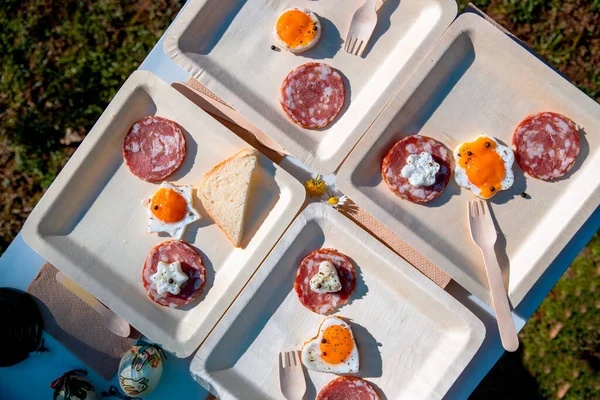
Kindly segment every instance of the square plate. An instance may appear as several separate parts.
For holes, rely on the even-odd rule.
[[[333,173],[354,146],[455,17],[457,6],[454,0],[386,0],[379,11],[379,22],[364,59],[345,52],[342,47],[352,16],[364,0],[330,0],[326,1],[292,0],[269,1],[259,0],[195,0],[190,2],[168,31],[164,44],[165,53],[194,77],[313,171],[323,174]],[[292,123],[283,111],[278,101],[281,83],[293,68],[310,61],[323,61],[340,71],[346,83],[347,103],[334,123],[322,130],[306,130]],[[295,55],[286,51],[273,51],[270,46],[275,43],[272,31],[279,13],[291,7],[309,8],[318,14],[322,25],[322,36],[319,43],[309,51]]]
[[[32,248],[149,338],[180,357],[187,357],[200,345],[299,211],[305,197],[304,187],[285,171],[262,155],[256,173],[247,216],[244,248],[234,248],[202,207],[194,192],[194,204],[204,218],[190,226],[182,239],[196,248],[202,255],[207,274],[207,281],[202,295],[192,303],[179,309],[160,306],[149,299],[142,284],[142,268],[147,252],[169,236],[146,233],[148,218],[141,200],[152,195],[160,184],[142,181],[133,175],[123,161],[122,150],[123,139],[132,123],[146,115],[158,115],[175,121],[183,129],[187,143],[187,155],[183,165],[168,180],[179,184],[198,185],[204,175],[216,164],[249,145],[189,101],[185,97],[150,73],[138,70],[127,80],[30,216],[23,229],[24,239]]]
[[[394,195],[382,180],[380,169],[382,160],[393,144],[406,135],[422,134],[439,140],[451,149],[484,133],[510,145],[515,127],[529,114],[546,111],[554,111],[567,116],[584,128],[585,134],[580,135],[581,149],[576,165],[564,178],[554,182],[546,182],[526,176],[515,162],[515,182],[512,188],[493,197],[491,206],[501,232],[495,250],[508,283],[509,296],[514,308],[600,203],[600,106],[509,37],[475,14],[464,14],[453,23],[415,73],[366,134],[342,166],[338,176],[338,186],[352,199],[481,300],[489,302],[487,279],[479,250],[471,241],[467,219],[467,201],[474,198],[470,191],[458,187],[453,178],[439,198],[425,205],[413,204]],[[519,197],[525,191],[531,198]]]
[[[304,210],[291,226],[197,353],[191,364],[191,373],[199,383],[222,400],[239,399],[279,399],[278,352],[301,348],[304,342],[315,336],[324,317],[303,307],[296,295],[294,284],[298,265],[307,254],[321,248],[334,248],[345,254],[353,261],[357,274],[357,288],[350,301],[335,314],[350,320],[359,351],[360,367],[358,375],[373,383],[389,398],[437,399],[442,397],[472,358],[485,337],[484,324],[455,299],[346,217],[324,204],[312,204]],[[313,399],[325,384],[335,378],[333,374],[308,371],[306,399]]]

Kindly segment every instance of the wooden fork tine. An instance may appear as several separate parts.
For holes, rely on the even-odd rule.
[[[355,40],[356,39],[351,37],[348,44],[348,48],[347,52],[352,53],[354,48]]]
[[[487,202],[488,201],[482,201],[483,204],[482,205],[484,215],[491,215],[489,210],[489,206]]]
[[[361,48],[363,45],[364,41],[361,40],[357,48],[355,53],[353,54],[357,55],[362,54],[361,49]],[[357,41],[358,43],[358,38]]]
[[[362,57],[362,56],[364,53],[367,47],[367,42],[363,42],[363,47],[361,49],[359,54],[358,55]]]

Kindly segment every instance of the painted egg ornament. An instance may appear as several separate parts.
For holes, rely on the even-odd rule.
[[[73,370],[67,372],[52,382],[50,387],[54,389],[54,393],[53,400],[96,400],[97,398],[94,387],[90,381],[84,376],[88,374],[85,370]]]
[[[124,354],[120,362],[118,372],[119,384],[124,393],[130,396],[141,397],[150,394],[159,383],[163,370],[163,362],[162,349],[155,345],[136,345]]]

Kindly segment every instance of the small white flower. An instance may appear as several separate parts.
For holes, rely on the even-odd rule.
[[[348,200],[347,196],[340,193],[328,193],[325,199],[326,203],[333,207],[333,208],[337,210],[340,207],[346,204]]]

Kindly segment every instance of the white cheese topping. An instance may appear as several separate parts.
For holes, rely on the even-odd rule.
[[[317,273],[311,278],[310,283],[311,290],[317,293],[331,293],[340,291],[342,288],[341,282],[340,282],[337,271],[333,263],[329,261],[322,261],[319,266],[319,272]]]
[[[440,168],[440,165],[434,161],[431,154],[427,152],[422,152],[420,155],[412,154],[407,157],[407,163],[402,170],[401,174],[404,178],[408,179],[411,185],[419,187],[422,186],[430,186],[434,184],[436,179],[436,175]]]
[[[158,264],[157,272],[151,276],[151,281],[156,285],[157,293],[161,296],[167,292],[177,296],[181,290],[181,286],[188,280],[188,276],[182,272],[180,261],[176,261],[172,263],[166,263],[161,261]]]

